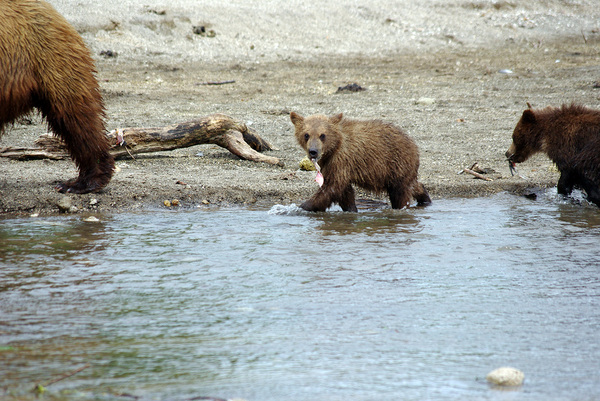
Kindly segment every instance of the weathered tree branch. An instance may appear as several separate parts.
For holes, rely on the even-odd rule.
[[[64,159],[69,157],[69,155],[63,147],[62,151],[48,151],[41,148],[10,147],[4,147],[0,149],[0,157],[5,157],[10,158],[16,160],[23,160],[46,159],[59,160]]]
[[[272,146],[244,124],[236,121],[227,115],[219,114],[214,114],[199,119],[163,127],[141,128],[126,128],[114,130],[107,134],[111,145],[110,152],[117,159],[130,157],[134,154],[164,151],[204,144],[215,144],[227,149],[232,153],[243,159],[283,166],[282,162],[277,158],[264,155],[257,152],[267,150],[273,150]],[[45,158],[59,159],[68,157],[68,153],[60,139],[52,135],[44,134],[35,142],[40,148],[0,148],[0,156],[21,160]]]
[[[493,181],[493,179],[486,177],[480,173],[479,173],[467,168],[466,168],[462,170],[464,171],[463,172],[470,174],[476,177],[477,178],[487,181]]]

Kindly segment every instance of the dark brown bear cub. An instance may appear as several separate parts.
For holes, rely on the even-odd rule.
[[[71,25],[46,2],[34,0],[0,0],[0,133],[6,124],[12,123],[20,116],[37,107],[48,123],[49,128],[64,141],[79,170],[78,178],[57,186],[61,192],[86,193],[99,191],[110,181],[114,167],[113,157],[108,152],[109,146],[104,127],[104,110],[92,58],[82,39]]]
[[[422,184],[417,181],[419,162],[418,148],[414,142],[398,128],[390,124],[379,121],[357,121],[344,119],[342,113],[332,117],[319,115],[303,117],[293,112],[289,115],[295,127],[295,135],[299,143],[307,152],[309,158],[320,165],[324,180],[323,185],[312,198],[299,206],[307,211],[324,211],[333,203],[338,203],[344,211],[357,211],[352,184],[377,193],[387,191],[393,208],[398,209],[409,205],[411,198],[415,198],[419,205],[431,204],[431,199]]]
[[[558,194],[569,195],[576,186],[586,191],[588,200],[600,207],[600,111],[594,110],[578,105],[564,105],[559,108],[550,107],[540,110],[526,109],[516,127],[512,135],[513,142],[506,153],[510,165],[526,161],[530,156],[538,152],[545,152],[556,165],[561,174],[557,186]]]

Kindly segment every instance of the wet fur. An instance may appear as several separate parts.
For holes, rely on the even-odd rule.
[[[34,108],[38,109],[46,120],[50,129],[65,142],[72,158],[79,168],[79,175],[77,179],[58,185],[59,191],[77,193],[96,192],[108,184],[113,173],[114,161],[108,151],[109,145],[105,133],[103,104],[95,74],[95,67],[89,52],[82,39],[71,25],[46,2],[32,0],[1,0],[0,5],[0,14],[2,18],[0,25],[0,132],[20,116],[29,112]]]
[[[307,152],[309,158],[314,158],[319,162],[324,179],[324,184],[312,198],[300,205],[303,209],[311,211],[324,211],[333,203],[338,203],[344,211],[357,211],[352,184],[377,193],[387,192],[393,208],[402,208],[408,206],[412,198],[416,199],[419,205],[431,204],[431,199],[422,184],[417,181],[419,162],[418,148],[414,142],[398,128],[390,124],[376,120],[360,121],[345,119],[342,114],[331,117],[316,115],[305,118],[292,111],[290,118],[295,127],[295,135],[299,143]]]
[[[517,164],[525,161],[534,154],[540,152],[546,153],[556,165],[561,174],[557,186],[558,194],[569,195],[576,186],[582,189],[587,193],[588,200],[600,207],[600,111],[577,105],[564,105],[559,108],[551,107],[540,110],[526,109],[513,131],[513,142],[506,153],[507,158]]]

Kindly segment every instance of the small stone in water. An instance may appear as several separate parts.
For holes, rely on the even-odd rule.
[[[489,382],[498,386],[519,386],[523,383],[524,379],[524,373],[516,368],[508,367],[502,367],[492,371],[486,375],[486,380]]]
[[[83,219],[83,221],[88,222],[97,222],[101,221],[96,217],[94,216],[90,216],[88,217]]]
[[[164,206],[169,207],[171,207],[172,206],[171,201],[167,200],[164,200],[163,202]]]

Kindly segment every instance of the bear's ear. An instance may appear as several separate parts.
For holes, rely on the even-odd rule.
[[[304,121],[304,117],[294,112],[291,112],[290,114],[290,118],[292,122],[295,126],[300,124]]]
[[[331,117],[330,120],[331,123],[334,124],[339,124],[343,117],[343,113],[340,113],[336,115]]]
[[[535,123],[536,119],[536,117],[534,111],[530,109],[528,109],[524,111],[522,117],[522,121],[528,123]]]

